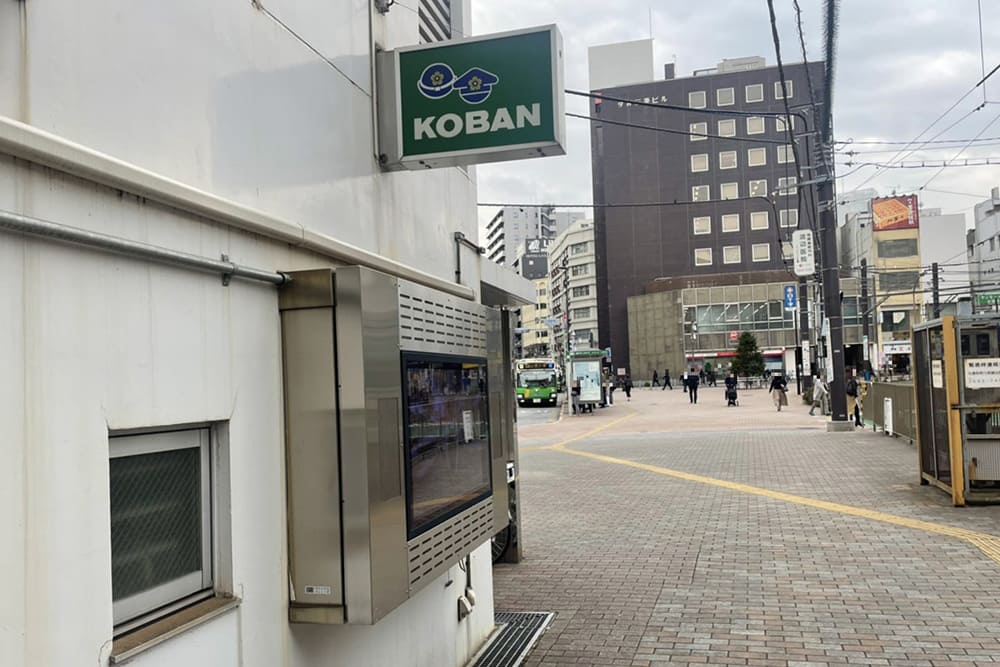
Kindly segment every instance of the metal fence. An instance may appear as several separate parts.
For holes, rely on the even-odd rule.
[[[893,434],[907,439],[912,443],[916,442],[916,410],[914,398],[914,385],[910,382],[875,382],[869,385],[863,408],[864,419],[873,423],[877,430],[887,430]],[[887,421],[886,408],[891,405],[891,412]]]

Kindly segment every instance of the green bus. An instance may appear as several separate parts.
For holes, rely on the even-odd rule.
[[[518,406],[540,405],[556,406],[559,387],[560,373],[554,358],[519,359],[516,363],[516,387]]]

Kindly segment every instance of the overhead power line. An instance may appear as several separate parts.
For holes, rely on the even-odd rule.
[[[564,112],[567,117],[583,119],[605,124],[655,131],[671,134],[708,138],[724,139],[741,142],[774,144],[779,145],[786,145],[786,141],[780,140],[722,135],[687,131],[668,128],[664,128],[624,121],[618,121],[596,116],[591,116],[569,112]]]
[[[954,157],[943,160],[926,160],[909,163],[896,163],[847,161],[838,163],[843,166],[849,167],[860,166],[873,166],[883,169],[910,169],[968,167],[995,166],[1000,165],[1000,157],[966,158],[956,162]]]
[[[842,145],[910,145],[914,140],[907,141],[891,140],[860,140],[849,139],[845,140],[837,140],[832,143]],[[922,145],[931,144],[959,144],[968,141],[984,142],[991,141],[1000,141],[1000,135],[993,137],[985,137],[969,139],[964,138],[960,139],[929,140],[921,142]]]

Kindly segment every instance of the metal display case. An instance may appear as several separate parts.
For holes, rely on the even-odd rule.
[[[502,391],[510,385],[499,311],[361,267],[291,272],[292,282],[279,293],[284,367],[289,560],[290,618],[293,622],[374,624],[507,524],[506,469],[511,440],[503,425],[513,418]]]

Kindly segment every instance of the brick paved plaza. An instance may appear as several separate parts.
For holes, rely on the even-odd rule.
[[[1000,562],[1000,507],[952,508],[943,492],[919,484],[915,446],[869,431],[828,435],[821,417],[810,417],[792,390],[789,407],[777,414],[763,390],[741,392],[741,407],[725,408],[721,389],[702,388],[697,407],[680,391],[636,389],[630,403],[617,391],[615,406],[582,417],[564,416],[559,423],[521,425],[519,487],[525,560],[517,565],[497,565],[495,572],[496,606],[499,611],[554,611],[556,618],[526,660],[525,665],[771,665],[780,666],[859,665],[968,666],[1000,662]]]

